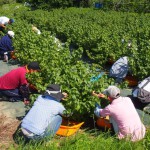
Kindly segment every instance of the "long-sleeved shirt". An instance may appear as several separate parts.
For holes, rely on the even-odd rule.
[[[21,127],[28,130],[33,133],[37,135],[39,135],[43,134],[46,129],[56,115],[62,114],[65,109],[63,105],[59,102],[53,98],[49,96],[42,97],[44,96],[40,95],[34,103],[34,104],[30,110],[22,121]]]
[[[9,51],[13,51],[14,49],[14,47],[13,47],[11,38],[7,35],[6,35],[2,37],[0,41],[0,53],[3,54],[5,52]]]
[[[121,78],[121,79],[126,77],[127,74],[129,69],[128,60],[126,56],[124,57],[122,57],[115,62],[112,66],[110,70],[109,76],[112,77],[117,78]]]
[[[119,129],[118,138],[121,139],[127,137],[125,136],[130,136],[132,142],[133,141],[137,141],[141,139],[145,136],[145,127],[141,121],[139,116],[130,98],[126,97],[120,97],[112,101],[112,103],[103,109],[100,109],[100,114],[103,118],[104,117],[108,115],[112,117],[117,124],[117,125]]]
[[[0,77],[0,89],[3,90],[9,90],[18,88],[22,85],[24,85],[28,84],[26,77],[26,75],[27,71],[25,65],[24,67],[20,67],[16,69],[14,69]]]

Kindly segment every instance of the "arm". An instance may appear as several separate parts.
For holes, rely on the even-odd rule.
[[[110,105],[109,105],[103,109],[100,109],[100,115],[103,117],[109,116],[111,113],[109,109]]]
[[[66,100],[66,99],[68,96],[68,94],[64,92],[62,93],[64,97],[63,96],[62,100]]]
[[[26,76],[26,72],[21,72],[20,76],[19,85],[20,85],[19,90],[21,94],[24,99],[24,103],[27,104],[29,103],[29,94],[30,96],[29,83],[27,81]]]
[[[11,41],[7,41],[7,47],[8,51],[13,51],[14,49],[14,47],[13,47],[11,39],[9,40]]]
[[[30,91],[29,90],[29,86],[27,85],[21,85],[19,89],[19,90],[21,94],[24,99],[25,100],[29,100]]]
[[[105,95],[101,93],[97,93],[94,91],[93,90],[92,95],[97,97],[100,98],[106,98],[106,96]]]
[[[0,24],[0,27],[5,28],[7,27],[3,24]]]

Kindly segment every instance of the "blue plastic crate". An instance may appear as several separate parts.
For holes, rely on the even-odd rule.
[[[95,8],[97,8],[98,9],[103,7],[103,4],[98,2],[95,2]]]

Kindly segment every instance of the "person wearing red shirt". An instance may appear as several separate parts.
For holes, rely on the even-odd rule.
[[[29,86],[28,82],[26,78],[26,74],[37,71],[40,71],[40,67],[38,62],[34,61],[25,66],[20,67],[16,69],[14,69],[0,77],[0,94],[6,97],[6,100],[8,97],[8,100],[12,102],[24,99],[24,102],[29,99],[29,93],[28,86]]]

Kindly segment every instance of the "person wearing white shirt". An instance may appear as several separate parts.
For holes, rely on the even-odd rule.
[[[0,31],[3,31],[3,33],[6,28],[7,24],[12,24],[14,21],[14,19],[9,19],[8,17],[2,16],[0,18]]]

